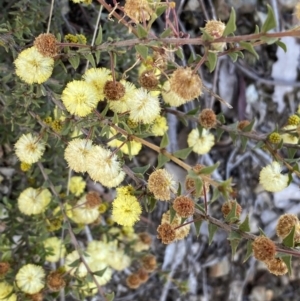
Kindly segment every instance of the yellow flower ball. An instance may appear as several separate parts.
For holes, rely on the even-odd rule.
[[[134,122],[138,122],[146,124],[150,124],[159,116],[160,112],[160,107],[159,100],[157,96],[154,96],[145,89],[141,88],[136,90],[134,97],[133,97],[129,100],[130,114],[129,118]]]
[[[96,89],[98,101],[103,101],[105,97],[104,92],[104,87],[106,82],[110,80],[112,80],[111,70],[104,68],[91,68],[84,73],[83,77],[82,77],[84,81],[92,85]]]
[[[141,213],[142,213],[141,206],[136,197],[134,196],[128,195],[124,195],[120,197],[118,197],[113,201],[112,206],[113,206],[112,215],[113,220],[119,224],[125,226],[130,226],[134,225],[137,221],[139,221]]]
[[[36,215],[41,213],[44,212],[51,200],[51,194],[48,189],[41,189],[43,188],[35,189],[30,187],[26,189],[20,194],[20,195],[18,199],[18,205],[19,209],[23,214],[30,215]]]
[[[194,152],[201,155],[208,153],[214,145],[215,141],[215,139],[213,135],[209,133],[209,131],[205,129],[202,130],[202,136],[200,137],[198,129],[193,129],[188,136],[188,138],[187,143],[189,147],[192,147]]]
[[[84,117],[91,113],[97,106],[99,100],[98,93],[95,87],[87,82],[83,81],[74,80],[74,81],[68,83],[65,89],[63,90],[61,98],[66,108],[70,113],[80,117]]]
[[[259,180],[260,184],[264,187],[265,190],[272,192],[278,192],[282,190],[287,187],[289,178],[288,179],[288,175],[285,175],[281,174],[281,168],[279,163],[275,161],[265,167],[261,170]]]
[[[291,133],[295,134],[298,132],[296,132],[297,126],[295,125],[288,125],[284,127],[283,126],[283,130],[288,130],[292,132],[290,133],[286,133],[282,134],[281,137],[283,139],[283,143],[294,144],[298,144],[299,137],[296,135],[292,135]]]
[[[22,51],[18,56],[14,63],[16,67],[16,74],[25,82],[29,84],[37,83],[39,84],[43,83],[48,80],[52,73],[54,64],[54,59],[52,58],[43,56],[35,47],[32,47]]]
[[[4,282],[0,282],[0,300],[3,301],[16,301],[17,299],[17,295],[15,293],[11,294],[13,290],[13,286],[8,283],[3,281]],[[7,297],[8,296],[10,297]]]
[[[42,156],[45,150],[45,142],[37,136],[30,133],[26,134],[23,134],[18,140],[15,145],[15,152],[20,161],[24,163],[31,164],[38,162]]]
[[[168,130],[167,119],[163,116],[158,116],[154,121],[152,125],[150,130],[153,135],[156,136],[163,136]]]
[[[71,217],[74,222],[78,224],[88,224],[92,223],[96,221],[100,214],[97,206],[93,207],[88,206],[86,196],[85,194],[75,205],[72,211],[72,217]]]
[[[86,158],[92,147],[92,141],[88,139],[80,139],[79,138],[71,140],[65,150],[64,157],[67,162],[69,167],[75,171],[78,172],[86,172]]]
[[[39,292],[40,292],[40,290],[44,288],[45,284],[45,273],[44,269],[40,266],[32,264],[28,264],[24,266],[18,271],[18,272],[16,276],[16,283],[18,288],[23,292],[29,294],[35,294]]]
[[[71,273],[69,274],[73,276],[75,275],[78,277],[82,278],[86,276],[88,272],[85,265],[80,261],[80,257],[77,250],[72,251],[74,252],[69,253],[66,257],[65,266],[66,272]],[[92,261],[92,257],[87,254],[86,255],[82,255],[88,265],[91,266]],[[78,263],[75,267],[73,266],[74,262],[78,262]]]
[[[110,187],[115,187],[119,185],[123,181],[125,174],[121,168],[120,163],[116,155],[111,153],[111,151],[100,146],[93,146],[89,153],[87,154],[86,161],[86,165],[87,171],[91,178],[95,181],[99,182],[105,186]]]
[[[66,249],[64,245],[63,244],[62,240],[57,237],[50,237],[43,241],[44,248],[49,255],[46,256],[46,260],[50,262],[56,262],[61,258],[63,258],[66,252]]]
[[[170,83],[171,82],[167,81],[163,84],[162,92],[162,96],[164,101],[168,104],[175,107],[178,107],[186,103],[187,101],[187,100],[183,98],[176,93],[172,90],[171,89]]]
[[[70,178],[69,186],[70,192],[76,196],[80,196],[83,193],[86,186],[86,183],[82,177],[78,176],[74,176]]]
[[[127,255],[125,253],[124,249],[118,247],[118,241],[116,240],[108,243],[108,248],[110,256],[106,259],[106,263],[112,268],[117,271],[121,271],[125,269],[130,266],[131,262],[131,258]]]

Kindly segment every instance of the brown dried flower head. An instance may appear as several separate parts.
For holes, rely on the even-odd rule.
[[[142,259],[142,265],[143,269],[147,272],[152,272],[157,268],[157,264],[156,257],[154,255],[148,254],[149,255],[145,255]]]
[[[10,268],[10,264],[7,262],[0,262],[0,277],[5,275],[9,270]]]
[[[131,18],[135,23],[142,23],[142,22],[150,20],[151,16],[154,12],[150,6],[148,1],[146,0],[126,0],[125,7],[124,5],[124,10],[125,14]]]
[[[43,295],[40,291],[39,293],[33,294],[32,295],[26,294],[26,295],[30,300],[35,301],[43,301]]]
[[[252,244],[253,254],[255,258],[261,261],[268,261],[273,259],[276,253],[276,247],[273,241],[268,238],[264,236],[260,236],[256,238]]]
[[[207,33],[215,39],[222,37],[224,31],[226,26],[225,25],[223,22],[215,20],[211,20],[207,22],[204,29]],[[224,42],[220,42],[218,43],[212,43],[211,46],[211,50],[216,51],[223,51],[226,46],[226,43]]]
[[[181,225],[181,217],[176,214],[175,215],[172,221],[172,223],[170,223],[170,210],[168,210],[168,211],[164,213],[162,217],[161,224],[162,225],[166,223],[171,225],[171,226],[175,231],[175,240],[180,240],[184,238],[189,234],[190,228],[190,224]]]
[[[176,184],[171,175],[164,169],[158,169],[151,173],[148,180],[148,187],[150,191],[154,194],[155,198],[156,198],[163,201],[167,201],[171,199],[171,192],[176,192],[176,187],[175,189]]]
[[[237,127],[239,130],[243,130],[244,128],[250,124],[250,121],[247,120],[243,120],[239,122]]]
[[[191,195],[194,196],[196,196],[195,184],[195,180],[194,179],[187,176],[185,182],[185,188],[187,191],[191,191]],[[199,172],[202,168],[206,167],[206,166],[199,164],[198,164],[194,166],[193,169],[195,172]],[[205,187],[205,192],[207,193],[209,190],[210,184],[207,182],[204,183]],[[204,196],[204,190],[202,186],[201,195],[199,196]],[[210,177],[209,175],[206,176]]]
[[[156,89],[159,83],[159,81],[153,70],[147,70],[143,72],[142,73],[139,77],[139,82],[142,87],[146,89],[151,91]]]
[[[230,201],[226,201],[222,206],[222,208],[221,210],[223,214],[224,218],[226,218],[228,214],[229,214],[232,209],[235,203],[236,205],[236,211],[235,215],[238,219],[242,211],[242,207],[235,201],[237,200],[228,200]]]
[[[136,274],[132,274],[127,277],[126,282],[127,286],[132,289],[135,289],[139,287],[141,283],[141,281],[138,275]]]
[[[90,208],[95,208],[99,206],[102,200],[101,199],[98,193],[94,191],[89,192],[86,196],[86,207],[92,209]]]
[[[173,207],[176,212],[180,217],[185,218],[186,218],[194,214],[195,204],[191,198],[184,196],[179,196],[174,200]]]
[[[266,263],[269,271],[273,274],[277,275],[277,276],[286,274],[288,271],[288,269],[286,265],[282,259],[280,258],[273,258],[273,259],[269,261]]]
[[[169,244],[173,242],[176,238],[175,230],[174,229],[170,224],[166,223],[165,223],[158,226],[157,231],[158,233],[157,238],[162,240],[162,243],[167,244]]]
[[[112,101],[116,101],[122,98],[125,94],[125,88],[123,84],[119,82],[115,81],[111,80],[113,81],[107,81],[104,86],[103,90],[104,94],[108,100]]]
[[[295,226],[295,237],[294,235],[295,242],[300,242],[300,224],[299,220],[297,216],[293,214],[285,214],[281,216],[280,215],[276,228],[276,232],[278,236],[279,237],[283,239],[289,234],[294,226]]]
[[[141,282],[142,283],[143,283],[147,282],[149,278],[149,274],[148,273],[145,269],[141,268],[136,272],[138,273],[136,273],[139,278]]]
[[[56,43],[57,43],[55,36],[52,34],[40,34],[39,36],[35,38],[34,45],[36,48],[43,56],[48,57],[53,57],[57,55],[57,47]]]
[[[199,76],[199,75],[195,73],[192,69],[188,67],[189,68],[179,68],[175,71],[173,73],[170,79],[170,91],[174,92],[182,98],[187,101],[193,100],[195,98],[199,97],[202,93],[202,81]]]
[[[199,115],[199,121],[202,126],[207,129],[209,129],[215,127],[217,122],[217,118],[215,113],[212,109],[208,109],[207,107],[207,109],[203,109]]]
[[[138,235],[141,242],[145,244],[150,246],[152,242],[152,238],[151,237],[148,233],[144,232],[140,233]]]
[[[65,288],[66,283],[64,279],[63,278],[63,274],[59,271],[51,271],[49,275],[47,277],[47,285],[50,290],[54,292],[60,291],[64,286]]]

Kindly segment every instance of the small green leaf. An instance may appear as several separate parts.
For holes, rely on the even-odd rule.
[[[263,236],[267,237],[263,230],[259,227],[259,231],[261,236]]]
[[[208,51],[208,56],[207,60],[208,58],[207,64],[210,72],[211,72],[215,69],[217,61],[217,53],[210,51]]]
[[[174,209],[172,205],[170,208],[170,223],[172,223],[176,215],[176,211]]]
[[[151,165],[149,164],[141,167],[135,167],[131,169],[134,173],[146,174],[144,173],[149,169]]]
[[[202,192],[203,184],[202,180],[199,177],[195,179],[195,195],[196,197],[200,197],[200,196]]]
[[[178,183],[177,196],[181,196],[182,192],[182,187],[180,182]]]
[[[204,28],[200,28],[201,33],[202,31],[202,36],[201,36],[203,41],[213,41],[214,39],[214,37],[213,37],[206,32]]]
[[[287,266],[289,275],[293,274],[292,273],[292,269],[291,265],[292,261],[292,256],[290,255],[286,255],[288,256],[282,256],[281,258],[284,262],[286,265]]]
[[[295,235],[295,226],[293,226],[292,230],[290,232],[283,240],[283,244],[288,247],[292,247],[293,248],[295,243],[294,239]]]
[[[84,56],[91,64],[93,68],[96,68],[96,63],[94,57],[92,53],[87,53],[89,54],[84,54]]]
[[[113,119],[113,123],[116,124],[118,124],[119,120],[118,114],[116,113],[114,113]]]
[[[81,259],[80,258],[76,260],[69,264],[67,265],[70,267],[78,267],[81,261]]]
[[[80,58],[79,55],[75,55],[75,56],[70,57],[68,60],[73,68],[76,70],[78,67],[80,62]]]
[[[242,136],[240,137],[241,141],[242,146],[241,144],[242,148],[241,146],[241,151],[244,152],[247,146],[248,138],[244,136]]]
[[[146,38],[148,36],[148,32],[142,25],[138,24],[137,25],[137,33],[138,37],[142,39],[142,38]]]
[[[213,188],[213,194],[211,198],[210,197],[209,205],[211,204],[218,199],[220,195],[220,191],[216,188]]]
[[[111,293],[105,293],[105,297],[107,301],[113,301],[115,296],[115,293],[113,292]]]
[[[157,201],[154,197],[150,197],[148,200],[147,204],[148,206],[148,211],[149,213],[153,212],[153,211],[156,207]]]
[[[250,232],[249,216],[247,215],[245,219],[239,226],[239,230],[243,231],[244,232]]]
[[[183,149],[177,151],[173,153],[174,156],[181,159],[186,159],[189,155],[191,152],[193,148],[191,147]]]
[[[93,271],[93,275],[98,275],[96,276],[102,277],[107,269],[107,267],[104,268],[104,269],[94,272]]]
[[[194,221],[194,224],[197,238],[198,238],[200,234],[201,224],[202,226],[202,221],[201,219],[199,220]]]
[[[101,51],[99,50],[97,51],[95,51],[96,64],[98,64],[100,61],[101,55]]]
[[[275,43],[279,40],[278,39],[277,37],[273,38],[275,37],[270,37],[262,36],[261,39],[262,41],[266,42],[266,44],[270,45]]]
[[[211,223],[208,224],[209,240],[209,245],[212,243],[214,235],[218,227],[215,225]]]
[[[267,17],[263,25],[262,24],[261,32],[265,33],[270,30],[276,27],[276,19],[273,10],[269,4],[267,4],[268,14],[267,12]]]
[[[241,47],[242,47],[246,50],[253,54],[256,58],[257,59],[259,59],[259,56],[255,50],[252,44],[247,42],[241,41],[239,43]]]
[[[287,148],[288,156],[289,159],[293,159],[296,153],[297,153],[297,149],[293,148]]]
[[[148,56],[148,47],[144,45],[136,45],[135,47],[136,51],[140,54],[143,59],[146,60]]]
[[[251,132],[253,128],[255,121],[255,119],[253,119],[250,124],[249,124],[241,130],[244,132]]]
[[[163,154],[159,154],[158,157],[158,164],[156,168],[158,169],[162,167],[163,165],[164,167],[164,164],[170,161],[170,159],[164,155]]]
[[[285,51],[283,52],[287,52],[287,49],[286,44],[279,40],[275,43]]]
[[[168,146],[169,142],[169,139],[167,133],[164,133],[164,134],[161,141],[160,146],[160,148],[166,148],[164,147]]]
[[[173,32],[171,28],[168,28],[160,34],[160,37],[163,38],[169,37],[172,32]]]
[[[230,242],[232,253],[232,258],[233,260],[234,256],[236,253],[237,248],[240,242],[240,239],[233,239],[235,240],[231,240]]]
[[[205,175],[213,173],[219,166],[220,163],[218,162],[214,164],[214,165],[206,167],[201,169],[198,174],[207,174]]]
[[[234,9],[232,6],[230,16],[225,28],[224,32],[223,33],[223,37],[225,37],[232,33],[234,33],[236,29],[236,14]]]
[[[196,203],[195,204],[195,208],[196,208],[200,211],[204,213],[205,213],[205,210],[202,204]]]
[[[189,111],[184,115],[193,116],[194,116],[198,113],[199,109],[199,107],[196,107],[196,108]]]
[[[252,254],[252,241],[248,240],[247,243],[247,249],[245,257],[243,261],[244,264],[249,258]]]
[[[163,6],[159,6],[157,7],[155,12],[157,16],[157,18],[161,16],[166,10],[167,9],[167,5],[161,5]]]
[[[100,25],[98,29],[98,33],[95,41],[95,45],[100,45],[102,42],[102,26]]]
[[[175,52],[175,54],[179,59],[183,60],[184,59],[184,55],[183,50],[180,46]]]
[[[224,133],[224,130],[220,129],[222,128],[217,128],[216,131],[216,140],[217,142],[220,141],[221,138],[223,133]]]
[[[256,23],[255,28],[254,34],[258,34],[259,32],[259,27]]]
[[[237,201],[233,202],[233,205],[230,211],[227,216],[226,215],[225,221],[229,223],[235,223],[238,219],[237,215],[236,214],[236,209],[237,203],[235,202]]]
[[[233,52],[234,53],[228,53],[229,57],[231,58],[233,62],[236,62],[238,58],[239,57],[237,53]]]

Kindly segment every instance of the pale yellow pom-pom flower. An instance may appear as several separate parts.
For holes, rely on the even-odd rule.
[[[23,214],[30,215],[35,215],[44,212],[51,200],[51,194],[48,189],[41,189],[43,188],[35,189],[30,187],[26,189],[25,189],[20,195],[18,199],[18,205],[19,209]]]
[[[265,190],[272,192],[278,192],[282,190],[287,187],[288,183],[288,175],[285,175],[281,174],[281,167],[279,163],[275,161],[265,167],[261,170],[259,180],[260,184],[264,187]]]
[[[71,276],[75,275],[81,278],[85,277],[86,276],[88,272],[86,266],[81,262],[80,257],[77,250],[72,251],[74,252],[69,253],[66,257],[65,266],[66,272],[69,272]],[[92,257],[87,254],[83,255],[82,256],[88,265],[89,266],[91,266],[92,261]],[[77,262],[79,263],[74,267],[74,263]]]
[[[45,150],[45,142],[41,139],[35,135],[34,135],[30,133],[26,134],[23,134],[18,140],[15,145],[15,151],[16,155],[20,160],[20,161],[28,164],[32,164],[38,162],[42,156]]]
[[[70,192],[76,196],[80,196],[83,193],[86,186],[86,183],[82,177],[78,176],[74,176],[70,178],[69,186]]]
[[[71,217],[74,222],[80,224],[88,224],[92,223],[97,220],[100,214],[99,209],[98,211],[98,206],[93,207],[89,206],[85,194],[75,205],[72,211],[72,217]]]
[[[155,136],[162,136],[166,133],[168,129],[167,120],[164,116],[158,116],[154,121],[154,123],[152,124],[150,129],[151,133]]]
[[[123,181],[125,174],[121,168],[120,163],[116,155],[111,153],[111,151],[100,146],[93,146],[87,156],[86,161],[87,172],[93,180],[99,182],[105,186],[110,187],[115,187],[119,185]]]
[[[215,141],[215,139],[213,135],[209,133],[209,131],[205,129],[202,129],[202,133],[201,138],[198,129],[193,129],[188,136],[187,143],[189,147],[192,147],[194,152],[201,155],[208,153],[214,145]]]
[[[104,92],[104,87],[106,82],[110,80],[112,80],[111,70],[110,70],[106,68],[91,68],[85,72],[83,76],[83,80],[90,84],[94,86],[97,92],[98,101],[103,101],[105,97]]]
[[[115,240],[108,243],[108,248],[110,256],[106,259],[106,263],[112,268],[118,271],[121,271],[125,269],[130,266],[131,262],[131,258],[125,253],[124,249],[118,247],[118,242],[119,241]]]
[[[296,134],[297,132],[296,133],[297,126],[295,125],[288,125],[284,127],[283,126],[283,130],[287,130],[292,132],[291,133],[286,133],[282,134],[281,135],[282,140],[283,138],[283,143],[294,144],[298,144],[299,138],[297,135],[294,135],[290,134],[292,133]]]
[[[138,122],[146,124],[150,124],[151,123],[159,116],[160,110],[159,100],[157,96],[154,96],[145,89],[141,88],[135,91],[134,97],[131,98],[128,103],[130,108],[130,114],[129,118],[134,122]]]
[[[18,272],[16,276],[16,283],[18,288],[23,292],[29,294],[35,294],[39,292],[45,285],[45,273],[44,269],[40,266],[32,264],[28,264],[24,266],[18,271]]]
[[[66,108],[70,113],[80,117],[84,117],[91,113],[93,109],[95,109],[99,101],[98,93],[95,87],[87,82],[83,81],[74,80],[74,81],[68,83],[65,89],[63,90],[61,98]]]
[[[43,56],[35,47],[31,47],[22,51],[18,56],[14,63],[16,67],[16,72],[17,76],[21,78],[25,82],[29,84],[37,83],[39,84],[43,83],[48,80],[51,75],[53,70],[54,62],[53,58]]]
[[[47,251],[48,255],[46,255],[46,260],[50,262],[56,262],[61,258],[63,258],[66,252],[66,249],[61,239],[57,237],[50,237],[43,241],[44,249]]]
[[[88,139],[80,139],[79,138],[71,140],[65,150],[64,157],[67,162],[69,167],[75,171],[78,172],[86,172],[86,158],[92,147],[92,141]]]
[[[123,195],[123,196],[115,198],[112,204],[113,208],[112,213],[112,217],[114,221],[121,225],[126,226],[132,226],[138,221],[139,221],[142,210],[141,211],[141,206],[136,197],[131,195]]]
[[[123,113],[130,110],[131,109],[129,103],[130,99],[131,99],[135,96],[136,88],[133,84],[127,81],[123,80],[121,80],[120,83],[124,86],[125,90],[125,92],[124,96],[119,99],[120,100],[109,101],[109,107],[113,112],[118,113]]]
[[[12,293],[13,289],[13,286],[8,283],[3,281],[4,282],[0,282],[0,300],[3,301],[16,301],[17,299],[17,295],[14,293]]]

